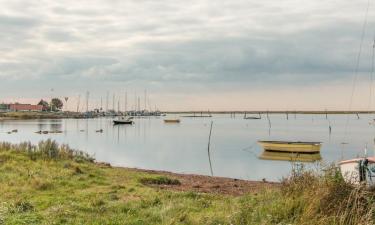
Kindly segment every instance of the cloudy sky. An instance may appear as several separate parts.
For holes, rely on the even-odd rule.
[[[129,108],[133,103],[135,95],[143,97],[145,88],[149,94],[149,104],[165,110],[209,109],[213,110],[250,109],[347,109],[352,87],[355,66],[367,4],[368,0],[307,0],[262,0],[192,0],[188,1],[170,0],[66,0],[62,1],[42,0],[0,0],[0,101],[19,101],[34,102],[38,99],[54,96],[69,96],[68,106],[73,109],[78,95],[85,96],[85,91],[90,91],[90,107],[97,107],[108,91],[123,103],[124,93],[128,92]],[[375,32],[375,5],[370,5],[368,20],[353,107],[367,109],[369,105],[375,107],[375,97],[370,99],[370,81],[372,42]]]

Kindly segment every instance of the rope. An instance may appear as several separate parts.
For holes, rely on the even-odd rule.
[[[357,81],[358,77],[358,73],[360,60],[361,59],[363,43],[366,31],[366,27],[368,22],[368,14],[370,6],[370,0],[368,0],[365,16],[364,21],[362,28],[362,32],[361,37],[358,54],[357,57],[353,80],[351,93],[350,100],[348,108],[348,111],[350,111],[352,107],[353,99]],[[349,115],[351,114],[348,114],[346,119],[344,135],[344,140],[345,140],[347,136],[347,132],[349,121]],[[343,148],[342,151],[344,150]]]
[[[374,63],[375,53],[374,55],[375,51],[375,34],[374,36],[374,42],[372,48],[373,46],[372,51],[372,59],[371,64],[370,81],[370,93],[369,102],[368,111],[370,111],[372,103],[372,95],[373,81],[374,65],[375,61]]]

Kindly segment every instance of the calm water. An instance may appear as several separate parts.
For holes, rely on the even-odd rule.
[[[259,120],[244,120],[242,115],[237,115],[235,119],[227,115],[215,115],[211,118],[181,118],[181,124],[165,124],[162,118],[144,118],[136,119],[134,126],[125,125],[113,126],[111,118],[87,119],[39,120],[28,120],[6,121],[0,122],[0,140],[18,143],[22,141],[29,141],[33,143],[50,138],[62,143],[66,143],[74,148],[82,150],[94,155],[97,160],[108,162],[116,166],[134,167],[139,168],[161,170],[183,173],[190,173],[206,175],[210,174],[207,152],[207,146],[210,122],[213,121],[213,129],[211,147],[211,153],[214,175],[228,177],[255,180],[267,179],[276,181],[289,174],[292,166],[290,162],[262,160],[257,158],[263,150],[256,144],[256,140],[282,140],[319,141],[323,142],[321,153],[324,162],[334,162],[341,159],[341,157],[348,158],[363,154],[366,143],[369,148],[369,154],[373,154],[375,127],[368,122],[374,118],[369,115],[361,115],[359,120],[355,115],[349,115],[349,122],[346,136],[344,133],[347,115],[329,115],[327,120],[324,115],[289,115],[289,120],[286,119],[286,115],[270,115],[271,125],[270,129],[266,118]],[[62,134],[35,134],[39,130],[62,130]],[[18,133],[7,134],[7,132],[14,129],[18,129]],[[333,128],[330,136],[329,132],[329,122]],[[94,132],[103,128],[103,133]],[[307,166],[315,166],[315,163],[311,163]],[[349,143],[343,146],[341,142]]]

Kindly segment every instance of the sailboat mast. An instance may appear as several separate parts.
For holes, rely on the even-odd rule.
[[[77,114],[79,112],[80,100],[80,96],[81,96],[79,93],[77,103],[77,110],[76,108]]]
[[[90,94],[88,90],[86,93],[86,112],[90,111],[88,110],[89,108],[89,94]]]
[[[148,109],[147,108],[147,91],[145,88],[144,99],[144,110]]]
[[[112,110],[115,111],[115,94],[114,92],[113,97]]]
[[[107,91],[106,96],[106,112],[108,112],[109,104],[109,91]]]
[[[128,103],[128,99],[126,98],[128,98],[127,94],[127,90],[125,93],[125,114],[128,110],[127,107]]]

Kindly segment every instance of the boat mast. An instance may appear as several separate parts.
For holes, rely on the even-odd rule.
[[[79,112],[80,100],[80,96],[81,96],[79,93],[77,103],[77,107],[76,112],[78,113]]]
[[[108,112],[109,106],[109,91],[107,91],[106,96],[106,112]]]

